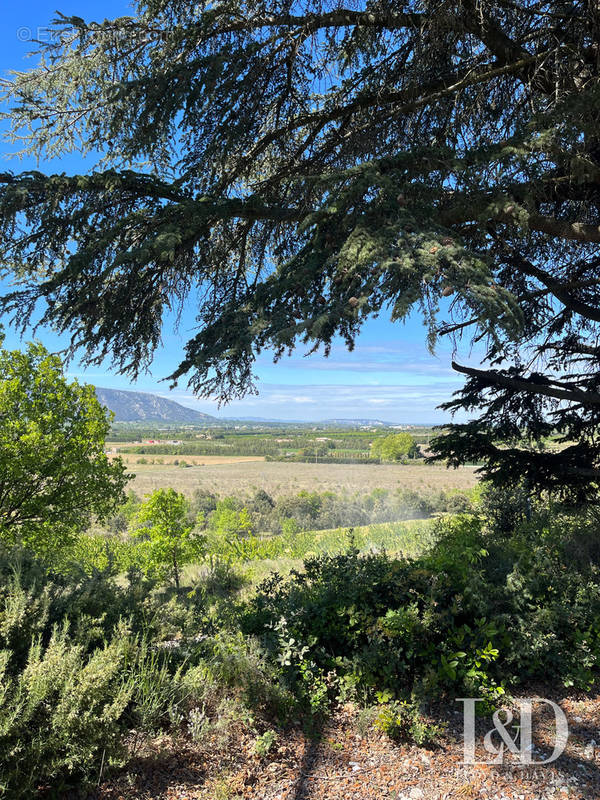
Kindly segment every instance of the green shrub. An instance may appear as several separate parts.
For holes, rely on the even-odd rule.
[[[259,489],[255,493],[249,505],[249,509],[253,512],[261,514],[268,514],[275,507],[275,502],[271,496],[263,489]]]
[[[308,559],[302,572],[292,572],[287,579],[274,575],[263,584],[249,604],[241,623],[245,631],[259,637],[291,688],[306,706],[316,709],[350,693],[367,702],[378,691],[389,690],[393,699],[407,698],[414,692],[428,696],[459,692],[484,698],[493,707],[504,693],[504,686],[552,676],[566,684],[586,688],[598,675],[600,663],[600,571],[594,560],[599,553],[581,533],[581,518],[553,514],[521,525],[510,537],[496,538],[477,516],[456,517],[439,521],[436,542],[424,556],[412,561],[392,559],[385,554],[360,556],[355,549],[345,554]],[[571,556],[575,547],[581,561],[577,569]]]
[[[444,510],[452,514],[463,514],[472,511],[472,504],[468,496],[464,493],[460,492],[453,493],[447,499],[446,505]]]
[[[446,725],[433,723],[426,718],[415,703],[404,701],[400,702],[396,701],[382,705],[379,710],[374,721],[374,726],[394,741],[407,741],[412,742],[419,746],[426,746],[438,743],[445,730]]]
[[[106,535],[85,533],[79,535],[69,547],[57,552],[52,558],[47,560],[50,567],[63,574],[70,574],[84,573],[89,576],[99,572],[106,575],[115,576],[128,570],[133,567],[142,567],[144,563],[144,554],[138,543],[129,538],[125,538],[120,535]]]
[[[509,487],[496,487],[491,484],[487,483],[482,486],[479,502],[480,511],[487,524],[496,535],[509,536],[524,522],[532,515],[532,503],[531,494],[522,483]]]
[[[254,744],[254,752],[261,757],[265,757],[273,748],[277,741],[277,733],[273,730],[269,729],[257,738]]]
[[[173,672],[169,666],[168,652],[161,652],[144,641],[138,651],[133,673],[134,677],[133,682],[131,716],[132,726],[137,730],[153,734],[168,726],[177,716],[179,709],[184,705],[187,693],[182,688],[181,679],[182,665]]]
[[[301,532],[301,526],[295,518],[286,518],[282,520],[281,526],[282,532],[285,536],[293,536]]]
[[[109,575],[97,572],[90,576],[80,571],[61,575],[40,564],[27,552],[12,551],[0,553],[0,647],[11,652],[9,667],[10,672],[22,669],[27,659],[32,640],[37,639],[46,647],[56,626],[69,622],[70,638],[74,643],[84,645],[87,649],[100,644],[112,631],[121,617],[134,616],[135,598],[128,590],[117,586]]]
[[[322,710],[326,703],[345,693],[356,691],[366,697],[377,689],[411,687],[416,671],[417,652],[409,640],[417,637],[417,631],[406,631],[406,647],[392,644],[392,637],[380,624],[390,610],[402,608],[419,596],[426,598],[432,576],[423,570],[415,570],[408,562],[391,560],[385,555],[358,556],[356,550],[344,555],[324,556],[307,560],[302,573],[293,572],[287,580],[275,575],[264,583],[250,604],[242,624],[247,632],[260,636],[265,647],[279,665],[288,683],[303,702],[314,710]],[[419,637],[424,624],[423,609],[419,609]]]
[[[204,522],[208,517],[217,507],[217,496],[205,489],[195,489],[190,505],[191,521],[194,521],[200,517]]]
[[[218,503],[210,517],[209,524],[212,545],[218,548],[221,543],[226,545],[249,536],[253,533],[253,526],[251,516],[246,507],[236,508],[236,501],[232,498],[226,498]]]
[[[57,573],[36,561],[27,553],[0,553],[0,648],[12,651],[8,670],[15,672],[22,669],[27,659],[32,639],[38,637],[43,647],[47,645],[55,627],[68,623],[70,640],[91,652],[110,638],[121,619],[127,620],[133,635],[155,641],[176,637],[192,637],[206,631],[211,626],[204,613],[208,601],[205,591],[194,591],[176,596],[173,589],[159,587],[135,568],[130,569],[125,579],[116,580],[109,572],[94,572],[90,575],[72,568],[67,574]]]
[[[202,590],[178,595],[171,589],[158,589],[133,570],[126,585],[117,585],[108,574],[54,574],[24,553],[13,553],[0,561],[0,765],[0,797],[33,797],[37,786],[51,785],[61,797],[62,788],[97,780],[100,772],[121,761],[123,737],[132,729],[148,734],[174,725],[195,699],[183,673],[195,663],[202,640],[213,625],[204,612],[206,596]],[[130,620],[127,629],[120,619]]]
[[[215,707],[225,697],[234,692],[241,705],[255,709],[280,720],[287,720],[296,703],[293,696],[283,682],[280,671],[265,655],[254,637],[244,637],[240,632],[236,633],[221,631],[203,641],[199,663],[182,675],[181,682],[183,688],[196,704]]]
[[[120,763],[122,756],[122,735],[125,712],[133,696],[134,681],[123,679],[132,654],[132,641],[127,631],[122,628],[107,645],[96,649],[90,657],[86,657],[85,648],[70,639],[68,625],[55,629],[46,648],[38,640],[33,644],[25,667],[15,675],[10,675],[10,651],[3,650],[0,659],[2,670],[2,690],[0,697],[0,796],[16,799],[34,796],[37,788],[50,785],[56,794],[64,786],[84,784],[99,777],[102,768]]]
[[[217,557],[211,556],[208,562],[208,569],[206,573],[200,580],[194,588],[194,591],[203,593],[206,598],[225,598],[233,595],[249,583],[249,579],[244,573],[237,569],[229,562]]]

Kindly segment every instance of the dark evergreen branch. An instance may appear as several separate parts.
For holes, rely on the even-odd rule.
[[[585,405],[600,405],[600,394],[572,389],[563,389],[553,386],[548,383],[541,383],[526,379],[518,379],[504,375],[494,370],[483,370],[461,365],[452,360],[452,368],[460,373],[481,379],[486,384],[504,387],[519,392],[527,392],[532,394],[545,396],[573,402],[583,403]]]

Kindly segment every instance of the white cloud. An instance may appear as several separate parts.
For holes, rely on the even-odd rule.
[[[404,423],[428,423],[449,421],[449,415],[436,409],[439,404],[449,399],[453,391],[461,385],[461,378],[457,375],[453,384],[442,380],[429,384],[404,383],[372,385],[335,384],[319,385],[312,384],[287,386],[282,384],[264,383],[259,384],[259,395],[251,395],[219,409],[216,401],[195,398],[189,393],[179,391],[168,393],[161,392],[161,395],[201,411],[223,417],[248,416],[258,416],[280,419],[302,419],[310,421],[336,417],[341,418],[380,417],[386,421]]]

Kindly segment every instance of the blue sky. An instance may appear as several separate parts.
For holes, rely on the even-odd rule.
[[[426,350],[424,325],[418,315],[403,323],[391,323],[384,317],[369,321],[358,340],[354,352],[348,353],[340,342],[328,359],[316,354],[307,358],[300,352],[275,364],[266,353],[257,362],[259,396],[252,395],[220,409],[209,399],[195,399],[183,384],[172,392],[160,379],[169,374],[181,358],[184,343],[193,334],[195,311],[191,308],[184,314],[179,332],[168,319],[163,336],[163,345],[156,355],[150,374],[141,376],[135,384],[105,368],[83,369],[75,362],[70,365],[68,374],[99,386],[155,392],[202,411],[225,416],[248,415],[282,419],[316,420],[334,417],[366,417],[406,423],[444,422],[449,417],[435,408],[463,383],[450,366],[451,352],[450,343],[441,343],[434,357]],[[26,4],[15,3],[4,9],[1,33],[0,71],[4,76],[9,69],[25,69],[34,62],[26,57],[34,38],[44,39],[48,34],[48,24],[57,10],[92,20],[130,14],[128,3],[117,0],[106,0],[101,3],[88,0],[29,0]],[[0,169],[19,170],[34,167],[47,171],[83,171],[82,160],[75,156],[63,161],[34,164],[26,161],[4,160]],[[50,331],[38,330],[37,336],[49,349],[59,350],[65,343]],[[7,345],[20,347],[21,339],[8,328]],[[12,148],[5,143],[1,147],[5,158]]]

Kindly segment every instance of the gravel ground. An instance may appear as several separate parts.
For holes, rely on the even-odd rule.
[[[462,712],[447,712],[448,730],[441,745],[434,750],[406,744],[396,745],[371,727],[363,736],[358,733],[357,710],[349,705],[337,713],[315,736],[308,736],[298,727],[292,727],[265,758],[254,753],[254,738],[241,724],[230,729],[226,735],[197,744],[163,737],[145,745],[143,755],[129,763],[127,770],[101,786],[89,800],[300,800],[446,800],[450,798],[500,800],[600,800],[600,694],[582,696],[554,697],[568,717],[570,734],[566,751],[555,763],[545,766],[522,766],[508,760],[501,766],[463,765]],[[535,756],[538,760],[552,751],[553,720],[542,712],[534,721]],[[492,725],[488,723],[479,731],[480,735]],[[534,696],[548,696],[538,690]]]

